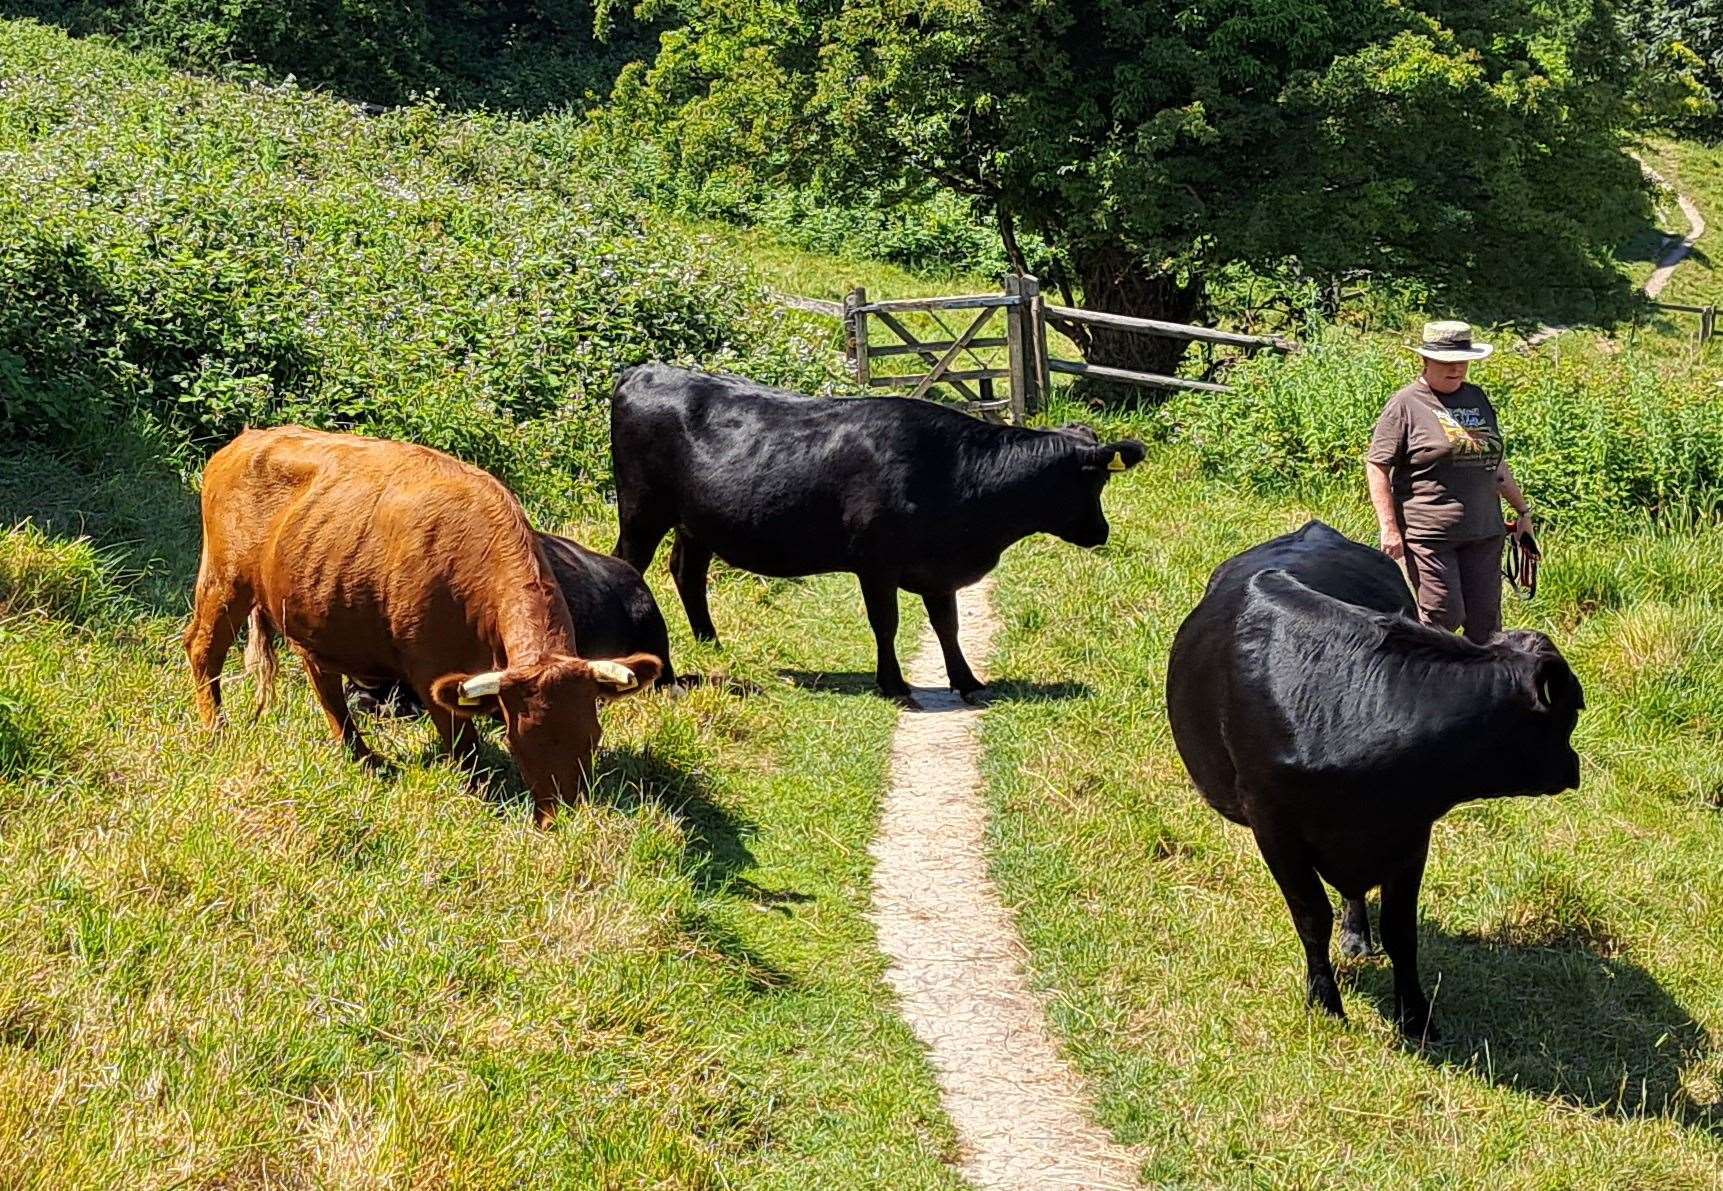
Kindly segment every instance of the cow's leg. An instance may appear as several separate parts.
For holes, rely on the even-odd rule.
[[[1334,912],[1329,897],[1307,852],[1293,837],[1259,825],[1255,833],[1259,848],[1284,897],[1306,954],[1307,966],[1307,1005],[1318,1005],[1339,1019],[1345,1016],[1329,954]]]
[[[713,553],[689,538],[685,531],[677,529],[669,562],[671,572],[691,628],[696,639],[717,644],[718,637],[710,616],[707,597],[708,572]]]
[[[1343,903],[1339,944],[1342,954],[1352,957],[1362,957],[1373,953],[1371,929],[1365,896],[1346,898]]]
[[[895,650],[895,638],[899,623],[896,583],[860,576],[860,581],[868,618],[876,640],[876,681],[881,692],[886,696],[914,706],[909,687],[902,674]]]
[[[651,563],[660,543],[671,526],[669,521],[653,516],[624,500],[619,500],[619,537],[613,555],[621,559],[644,575]]]
[[[308,652],[300,650],[312,688],[336,738],[347,748],[356,761],[371,766],[381,765],[381,760],[369,747],[359,731],[345,697],[341,674],[321,667]]]
[[[192,617],[183,639],[193,677],[196,706],[202,723],[208,728],[215,728],[221,719],[221,673],[228,653],[253,605],[252,593],[212,579],[205,573],[200,573]]]
[[[1427,835],[1410,863],[1382,885],[1380,926],[1383,946],[1392,963],[1395,989],[1395,1016],[1402,1032],[1413,1039],[1436,1041],[1439,1036],[1430,1021],[1430,1006],[1421,988],[1417,966],[1417,914],[1419,894],[1427,855],[1428,841]]]
[[[959,639],[957,601],[955,591],[935,594],[924,594],[923,599],[932,626],[940,644],[950,685],[966,699],[983,689],[983,685],[975,676],[961,651]]]

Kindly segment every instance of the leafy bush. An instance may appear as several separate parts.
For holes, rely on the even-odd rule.
[[[0,287],[0,432],[63,440],[141,409],[197,454],[249,425],[293,421],[408,438],[450,451],[498,474],[534,503],[557,505],[605,481],[608,469],[606,402],[618,369],[654,356],[730,368],[788,383],[821,384],[819,357],[768,305],[748,277],[689,241],[655,228],[615,192],[538,147],[539,134],[506,119],[416,107],[368,120],[339,102],[283,88],[245,88],[176,76],[135,58],[20,22],[0,27]]]
[[[1657,362],[1626,355],[1566,356],[1559,367],[1552,352],[1530,356],[1504,351],[1473,371],[1498,409],[1514,471],[1536,506],[1570,526],[1595,526],[1637,519],[1682,522],[1714,516],[1723,502],[1723,435],[1711,394],[1660,369]],[[1262,357],[1240,368],[1229,395],[1187,394],[1169,403],[1163,412],[1165,431],[1194,445],[1206,470],[1272,491],[1337,480],[1363,487],[1363,458],[1372,427],[1388,396],[1415,376],[1414,358],[1391,342],[1333,330],[1307,350],[1287,358]]]
[[[606,4],[606,40],[597,39],[594,6],[586,0],[427,0],[381,4],[371,0],[11,0],[6,12],[57,24],[78,35],[110,35],[129,48],[151,52],[173,66],[196,71],[286,77],[357,100],[396,105],[433,92],[453,107],[481,106],[534,113],[588,101],[607,92],[620,66],[645,48],[645,30]]]

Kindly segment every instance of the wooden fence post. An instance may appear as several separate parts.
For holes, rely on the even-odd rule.
[[[845,333],[845,350],[853,365],[857,383],[865,389],[870,382],[870,369],[868,347],[867,315],[861,308],[867,304],[866,289],[858,286],[850,291],[843,300],[843,314]]]
[[[1008,273],[1003,280],[1006,295],[1020,299],[1017,304],[1009,308],[1006,322],[1011,418],[1013,424],[1021,426],[1026,422],[1028,407],[1028,389],[1033,369],[1028,353],[1029,346],[1024,326],[1023,277]]]
[[[1026,274],[1021,280],[1021,291],[1026,301],[1022,316],[1030,354],[1029,389],[1026,402],[1026,411],[1031,414],[1040,412],[1050,394],[1049,350],[1046,342],[1045,301],[1040,291],[1038,277]]]

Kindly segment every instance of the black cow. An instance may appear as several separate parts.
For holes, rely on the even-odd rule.
[[[574,622],[576,646],[584,657],[611,658],[647,652],[661,659],[664,664],[656,685],[667,688],[677,681],[670,657],[667,627],[648,585],[635,568],[616,558],[593,551],[569,539],[542,533],[538,534]],[[360,710],[376,712],[391,707],[396,715],[419,714],[423,709],[409,687],[398,684],[370,684],[349,680],[349,701]]]
[[[1227,819],[1249,827],[1285,898],[1306,953],[1308,1002],[1344,1017],[1328,951],[1333,912],[1322,879],[1346,898],[1341,946],[1352,955],[1371,949],[1364,894],[1381,886],[1381,939],[1393,965],[1397,1021],[1412,1037],[1434,1037],[1417,973],[1416,904],[1433,823],[1456,804],[1480,797],[1553,794],[1578,787],[1580,761],[1569,740],[1584,702],[1580,684],[1553,643],[1539,632],[1508,631],[1483,646],[1417,622],[1415,605],[1394,562],[1318,521],[1224,562],[1173,641],[1167,676],[1168,714],[1178,751],[1204,799]]]
[[[1109,531],[1099,497],[1110,475],[1140,463],[1146,452],[1135,440],[1102,444],[1088,427],[1044,431],[991,425],[933,403],[918,400],[817,398],[764,387],[736,378],[650,364],[624,373],[611,406],[612,451],[621,527],[616,554],[638,568],[646,567],[666,532],[676,531],[669,565],[694,633],[703,640],[717,640],[707,604],[707,572],[714,555],[735,566],[777,578],[846,571],[857,574],[877,646],[877,683],[886,696],[910,701],[894,649],[900,588],[921,595],[941,645],[951,686],[967,698],[982,688],[959,649],[955,592],[989,574],[1007,547],[1034,532],[1048,532],[1085,548],[1105,544]]]

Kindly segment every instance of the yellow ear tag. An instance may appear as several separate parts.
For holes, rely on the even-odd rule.
[[[477,706],[481,700],[462,693],[458,695],[458,703],[462,706]]]
[[[1121,452],[1115,451],[1106,469],[1111,472],[1120,472],[1127,469],[1126,465],[1123,460]]]

